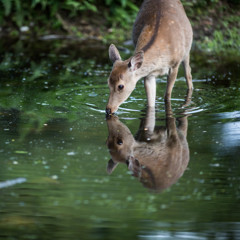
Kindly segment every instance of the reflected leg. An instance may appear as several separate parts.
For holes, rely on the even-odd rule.
[[[155,107],[148,107],[147,110],[147,114],[144,127],[144,130],[148,132],[148,134],[151,134],[149,135],[153,134],[155,126]]]
[[[165,109],[166,121],[166,125],[168,133],[168,137],[172,139],[172,140],[177,138],[178,134],[177,133],[176,122],[174,117],[173,116],[171,105],[171,101],[170,100],[165,102]]]

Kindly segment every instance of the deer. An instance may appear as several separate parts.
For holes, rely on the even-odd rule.
[[[188,116],[184,111],[182,114],[183,116],[177,119],[179,124],[177,128],[176,120],[173,116],[170,100],[165,103],[165,110],[166,122],[165,126],[155,126],[155,107],[148,107],[147,110],[146,118],[142,120],[136,137],[134,137],[128,127],[122,123],[116,115],[108,115],[107,119],[108,133],[107,145],[111,158],[108,162],[107,167],[107,173],[111,174],[118,165],[120,163],[126,164],[128,168],[132,173],[144,186],[153,191],[160,192],[174,184],[182,176],[188,165],[189,159],[189,148],[187,140]]]
[[[145,0],[142,5],[133,26],[132,37],[135,48],[133,56],[126,60],[122,60],[119,52],[115,45],[111,44],[109,48],[109,57],[113,65],[112,70],[108,78],[108,84],[110,91],[108,102],[106,108],[106,114],[109,115],[115,113],[123,102],[128,98],[135,88],[137,83],[140,79],[144,78],[144,85],[147,97],[147,104],[150,108],[155,106],[156,92],[156,77],[166,75],[167,73],[167,83],[164,100],[168,102],[171,98],[172,90],[177,76],[179,67],[182,62],[184,68],[185,76],[188,90],[192,91],[193,87],[190,63],[190,53],[193,37],[193,33],[191,25],[180,0]]]

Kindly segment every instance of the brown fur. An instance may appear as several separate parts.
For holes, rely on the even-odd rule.
[[[124,78],[123,77],[123,74],[122,73],[126,71],[128,67],[127,66],[125,63],[124,65],[122,64],[117,67],[113,69],[111,76],[109,79],[109,82],[113,85],[118,83],[120,79]]]
[[[148,108],[147,118],[143,120],[136,138],[134,138],[130,131],[117,117],[113,116],[107,120],[109,135],[107,142],[108,147],[112,158],[109,162],[107,170],[110,174],[119,162],[128,164],[128,167],[145,187],[155,190],[160,191],[170,186],[174,183],[181,177],[187,166],[189,161],[189,151],[188,144],[186,139],[188,122],[187,121],[187,115],[179,119],[179,126],[177,129],[175,120],[172,116],[171,107],[169,101],[166,105],[166,127],[155,127],[155,108]]]
[[[107,112],[114,112],[118,109],[119,105],[127,99],[135,87],[138,80],[144,77],[145,85],[148,101],[148,105],[152,107],[155,106],[156,88],[156,84],[155,77],[168,74],[167,86],[165,96],[165,100],[170,100],[173,86],[177,75],[180,63],[183,62],[188,89],[193,89],[192,82],[191,69],[189,65],[189,57],[192,41],[192,29],[183,7],[179,0],[144,0],[133,27],[133,40],[135,47],[135,54],[128,60],[122,61],[119,53],[117,49],[114,45],[110,45],[109,52],[110,58],[114,64],[109,79],[110,97],[107,106]],[[117,90],[118,81],[111,81],[117,79],[119,75],[123,76],[121,84],[126,85],[122,91]]]

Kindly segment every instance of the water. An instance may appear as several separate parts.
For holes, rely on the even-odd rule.
[[[175,85],[171,105],[175,119],[181,119],[183,112],[187,117],[188,127],[187,140],[191,158],[178,181],[160,192],[146,187],[128,169],[126,164],[119,164],[111,174],[107,174],[107,164],[111,157],[106,142],[109,134],[104,112],[109,92],[106,81],[110,69],[105,46],[81,43],[54,41],[30,42],[22,41],[12,44],[1,41],[0,124],[0,239],[138,239],[142,240],[157,239],[240,239],[240,101],[239,56],[217,57],[208,56],[197,53],[192,54],[192,70],[195,87],[190,104],[183,106],[186,93],[186,85],[181,71]],[[132,135],[136,137],[140,124],[146,117],[146,101],[143,84],[139,83],[129,100],[119,108],[118,121],[130,130]],[[166,127],[165,107],[163,99],[166,82],[166,77],[158,80],[156,115],[156,126]]]

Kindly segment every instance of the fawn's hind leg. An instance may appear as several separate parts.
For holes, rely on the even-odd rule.
[[[191,68],[189,62],[190,64],[190,57],[189,55],[184,59],[183,64],[185,75],[186,80],[187,84],[189,90],[192,90],[193,89],[192,78],[191,72]]]

